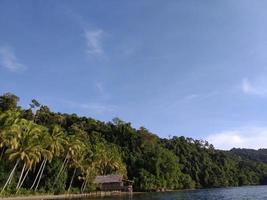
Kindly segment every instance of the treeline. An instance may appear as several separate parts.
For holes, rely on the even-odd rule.
[[[213,146],[204,141],[181,137],[174,137],[170,139],[162,139],[142,127],[135,129],[130,124],[116,118],[111,122],[104,122],[86,117],[80,117],[75,114],[65,114],[52,112],[47,106],[41,105],[36,100],[32,100],[29,108],[25,109],[18,106],[19,98],[13,94],[7,93],[0,96],[0,180],[1,194],[33,192],[55,193],[72,192],[84,192],[97,189],[93,182],[96,175],[121,174],[134,181],[134,191],[154,191],[158,189],[182,189],[263,184],[267,183],[267,165],[260,162],[233,158],[223,151],[215,150]]]
[[[250,160],[260,162],[267,163],[267,149],[260,149],[256,150],[254,149],[234,148],[227,152],[229,156],[235,157],[233,158],[237,159],[246,160]]]

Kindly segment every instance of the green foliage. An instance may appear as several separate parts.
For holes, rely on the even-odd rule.
[[[96,175],[119,174],[134,181],[134,190],[143,191],[155,191],[159,189],[184,189],[262,184],[267,184],[267,164],[258,161],[265,162],[265,158],[260,156],[266,153],[263,149],[259,152],[234,150],[229,153],[217,150],[205,141],[182,137],[175,137],[168,139],[162,139],[151,133],[143,127],[136,129],[129,124],[115,117],[112,122],[105,123],[91,118],[80,117],[75,114],[71,115],[51,112],[47,106],[41,106],[35,99],[30,103],[31,109],[23,109],[17,106],[19,98],[12,94],[8,93],[0,97],[0,185],[3,189],[1,195],[13,193],[21,194],[44,193],[63,193],[67,191],[74,193],[96,190],[94,179]],[[21,176],[21,184],[17,184]],[[8,180],[9,174],[11,178]]]
[[[244,149],[234,148],[227,152],[226,152],[228,155],[234,157],[234,159],[251,160],[259,162],[262,162],[267,163],[267,149],[260,149],[256,150],[252,149]]]
[[[125,165],[122,160],[121,155],[116,146],[111,144],[97,143],[99,144],[94,145],[93,148],[93,152],[92,163],[97,174],[101,175],[112,174],[116,173],[122,175],[127,176],[126,166]]]
[[[19,100],[19,98],[15,95],[11,93],[6,93],[1,96],[0,97],[0,111],[15,110],[17,108],[17,104]]]
[[[45,190],[55,194],[62,193],[65,191],[66,187],[67,175],[67,171],[63,171],[63,172],[59,178],[57,180],[57,176],[58,170],[62,164],[62,161],[59,159],[57,158],[52,161],[54,162],[49,163],[44,173],[43,181],[41,183],[40,188],[42,188]]]

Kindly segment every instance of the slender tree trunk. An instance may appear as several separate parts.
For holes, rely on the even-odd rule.
[[[87,185],[87,180],[85,180],[84,183],[82,190],[82,194],[83,193]]]
[[[10,178],[8,182],[8,185],[11,184],[13,178],[15,174],[16,169],[18,165],[17,165],[14,171],[12,171]],[[19,163],[18,162],[18,164],[19,164]]]
[[[61,171],[60,175],[63,173],[61,172],[64,172],[67,168],[69,161],[69,159],[67,159],[67,160],[62,171]],[[60,177],[61,176],[59,176],[59,177]]]
[[[68,155],[68,153],[65,157],[65,158],[61,167],[58,175],[59,175],[65,166],[66,161],[67,163],[68,157],[67,159]]]
[[[17,184],[16,189],[18,189],[20,184],[25,170],[26,164],[24,164],[21,172],[19,180]]]
[[[43,174],[47,161],[47,159],[45,159],[45,163],[44,164],[40,175],[36,186],[35,189],[35,191],[37,191],[39,184]]]
[[[38,178],[43,166],[45,162],[45,160],[43,160],[41,165],[36,176],[34,181],[30,189],[34,189],[33,188]]]
[[[68,154],[67,154],[64,161],[58,174],[56,178],[54,183],[56,183],[56,182],[60,176],[60,175],[65,168],[67,163],[68,163],[69,159],[67,158]]]
[[[5,147],[2,147],[1,153],[0,160],[2,160],[5,150]]]
[[[73,174],[69,185],[68,192],[70,191],[72,184],[76,173],[76,169],[75,167]]]
[[[87,186],[87,181],[88,183],[87,179],[86,181],[83,189],[83,193],[86,188]]]
[[[82,194],[82,190],[84,186],[85,182],[85,180],[82,184],[81,188],[81,192]]]
[[[13,175],[19,163],[19,161],[18,159],[10,174],[9,177],[4,186],[2,189],[0,194],[4,193],[3,192],[7,186],[11,181],[13,177]]]
[[[10,181],[9,179],[8,185],[10,185],[12,181],[15,174],[15,171],[14,171],[11,176]]]
[[[30,170],[30,169],[29,167],[25,174],[16,192],[17,193],[19,191],[23,184]]]
[[[62,165],[56,178],[55,181],[58,179],[62,171],[65,166],[65,162],[66,164],[68,154],[67,154]]]
[[[35,173],[36,169],[36,165],[34,165],[33,169],[33,173]]]

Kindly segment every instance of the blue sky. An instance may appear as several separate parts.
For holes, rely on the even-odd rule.
[[[267,1],[227,0],[167,0],[140,0],[134,1],[116,0],[76,1],[66,0],[62,1],[16,0],[0,0],[0,93],[13,92],[21,98],[21,104],[26,108],[31,99],[35,98],[57,112],[75,113],[107,121],[115,117],[131,122],[135,128],[143,126],[162,137],[181,135],[211,141],[217,148],[228,149],[232,147],[267,148],[267,20]]]

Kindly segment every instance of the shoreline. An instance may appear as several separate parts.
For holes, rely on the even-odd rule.
[[[134,192],[130,193],[128,192],[110,191],[105,192],[101,191],[102,192],[95,192],[80,194],[61,194],[57,195],[51,194],[45,195],[32,195],[18,196],[0,197],[0,200],[47,200],[66,199],[77,199],[93,197],[97,197],[114,196],[131,195],[136,194],[140,194],[144,192]]]
[[[94,197],[101,197],[124,196],[128,195],[130,196],[139,194],[152,193],[169,193],[176,192],[191,191],[200,190],[215,189],[222,188],[220,187],[216,188],[206,188],[190,189],[170,190],[154,192],[128,192],[112,191],[108,191],[104,192],[104,191],[93,192],[81,194],[61,194],[57,195],[53,194],[40,194],[32,195],[34,194],[29,195],[19,196],[0,196],[0,200],[55,200],[60,199],[58,200],[74,199],[78,199]],[[244,186],[240,186],[222,187],[223,188],[237,188],[242,187],[261,186],[267,186],[265,185],[246,185]]]

